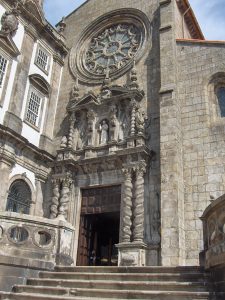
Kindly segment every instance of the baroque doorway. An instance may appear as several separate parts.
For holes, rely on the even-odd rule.
[[[95,265],[104,266],[117,265],[118,261],[117,254],[117,248],[114,246],[119,243],[120,212],[121,194],[121,186],[111,186],[109,187],[102,187],[86,189],[82,190],[82,202],[80,224],[79,239],[78,248],[77,265],[82,266]]]

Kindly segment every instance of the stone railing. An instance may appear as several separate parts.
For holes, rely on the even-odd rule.
[[[52,269],[56,264],[69,265],[73,263],[71,256],[72,243],[72,239],[74,231],[73,227],[68,223],[64,221],[55,219],[56,220],[51,220],[43,218],[9,212],[2,212],[0,215],[0,263],[7,263],[19,266],[25,266],[43,269]]]
[[[201,218],[203,222],[204,247],[203,255],[202,255],[205,268],[211,272],[218,292],[225,290],[225,194],[218,199],[213,201],[211,205],[206,209]]]

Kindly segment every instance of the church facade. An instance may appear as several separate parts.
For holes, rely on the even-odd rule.
[[[53,27],[45,20],[42,1],[28,0],[0,0],[1,23],[0,40],[0,163],[1,184],[0,203],[0,250],[1,278],[7,277],[8,285],[16,279],[11,275],[13,269],[19,277],[34,275],[41,269],[52,269],[57,264],[131,266],[186,266],[199,265],[199,254],[203,249],[203,231],[200,217],[211,202],[225,193],[224,163],[225,107],[225,42],[205,40],[188,0],[117,1],[89,0]]]

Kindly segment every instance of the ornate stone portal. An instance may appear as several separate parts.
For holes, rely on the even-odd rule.
[[[146,147],[146,141],[145,130],[146,118],[144,112],[142,111],[144,94],[139,88],[137,80],[135,65],[132,71],[130,83],[126,86],[111,85],[110,73],[108,71],[98,96],[91,92],[80,98],[79,88],[77,81],[71,92],[71,98],[67,108],[69,127],[62,138],[61,144],[54,167],[53,184],[53,195],[51,209],[51,218],[62,218],[67,220],[70,201],[70,187],[73,179],[75,188],[83,188],[84,183],[80,184],[79,181],[85,177],[85,182],[90,182],[90,177],[94,174],[102,174],[101,177],[106,177],[108,172],[114,172],[118,178],[121,178],[120,182],[116,181],[112,176],[110,184],[120,184],[122,187],[120,234],[120,242],[117,246],[119,250],[119,265],[130,265],[141,266],[145,265],[146,255],[145,254],[147,247],[144,240],[144,192],[145,174],[148,167],[152,154],[151,150]],[[91,183],[88,183],[87,188],[91,187]],[[79,199],[75,199],[76,204]]]

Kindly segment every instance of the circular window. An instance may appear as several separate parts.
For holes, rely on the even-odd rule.
[[[98,35],[94,37],[88,46],[88,48],[84,56],[84,64],[88,71],[94,75],[104,75],[108,72],[113,73],[122,69],[130,61],[134,58],[140,46],[141,42],[141,33],[139,29],[135,25],[131,24],[124,24],[122,23],[117,25],[109,27],[105,29]]]
[[[36,246],[41,247],[45,247],[50,246],[52,245],[53,237],[53,233],[50,232],[44,229],[42,230],[38,229],[40,230],[37,230],[34,234],[33,242],[34,242]]]
[[[148,37],[148,32],[147,28],[151,28],[149,22],[146,16],[141,11],[132,9],[120,9],[122,10],[112,12],[98,19],[87,28],[86,28],[74,47],[72,48],[70,56],[70,68],[75,77],[78,76],[81,81],[89,83],[102,83],[102,82],[108,73],[111,78],[117,78],[129,70],[132,66],[134,60],[138,60],[143,53],[144,47]]]
[[[42,231],[38,231],[36,235],[36,239],[37,243],[41,246],[46,246],[50,244],[51,243],[51,239],[52,239],[50,234],[48,232]]]
[[[14,227],[9,230],[9,237],[12,241],[16,243],[20,243],[24,242],[28,239],[29,235],[28,231],[25,228],[17,226],[18,227]]]

